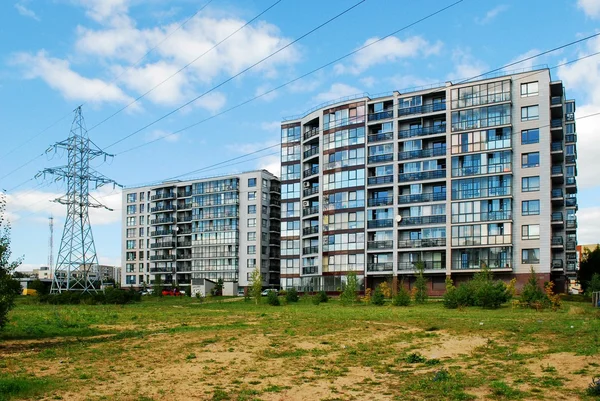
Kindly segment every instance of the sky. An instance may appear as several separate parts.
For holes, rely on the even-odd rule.
[[[598,32],[600,0],[553,0],[550,8],[548,0],[465,0],[426,20],[401,29],[457,0],[420,2],[341,0],[332,1],[264,0],[229,1],[225,0],[5,0],[0,3],[0,189],[6,190],[14,256],[24,256],[22,271],[48,264],[49,216],[55,216],[54,255],[58,252],[66,208],[50,201],[64,194],[64,182],[37,173],[44,169],[66,164],[66,154],[50,146],[69,137],[74,108],[83,104],[83,114],[93,143],[116,157],[93,159],[92,167],[126,187],[178,177],[191,178],[265,168],[279,175],[279,158],[276,147],[232,162],[214,165],[278,143],[281,119],[300,114],[324,102],[362,93],[374,96],[408,88],[469,78]],[[595,176],[600,169],[600,142],[595,140],[595,128],[600,125],[600,116],[578,121],[579,243],[600,243],[600,187]],[[568,98],[577,99],[577,118],[600,111],[600,54],[550,70],[554,80],[563,80]],[[106,186],[91,191],[94,197],[114,210],[91,210],[90,217],[100,263],[120,265],[121,219],[120,189]],[[510,70],[540,66],[553,67],[600,51],[600,41],[598,37],[513,66]],[[331,65],[245,104],[241,104],[327,64]],[[398,30],[396,34],[339,61],[334,60]],[[341,17],[326,22],[348,9]]]

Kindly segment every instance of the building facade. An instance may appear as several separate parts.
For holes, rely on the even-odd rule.
[[[232,175],[188,181],[172,181],[150,186],[123,189],[123,208],[122,255],[123,261],[122,286],[138,288],[154,284],[159,276],[164,285],[182,288],[190,285],[194,278],[237,283],[241,287],[248,287],[251,273],[258,267],[262,275],[264,286],[279,286],[280,206],[280,184],[278,178],[264,170],[259,170]]]
[[[282,123],[282,174],[281,287],[286,288],[339,290],[351,270],[370,287],[384,280],[404,280],[409,283],[419,262],[423,264],[433,292],[443,292],[446,275],[458,281],[469,278],[485,264],[498,276],[526,281],[532,266],[540,278],[556,280],[560,289],[567,276],[575,275],[577,212],[575,102],[566,99],[562,82],[551,81],[549,70],[543,69],[466,83],[452,84],[375,98],[359,97],[325,106],[298,118],[288,119]]]

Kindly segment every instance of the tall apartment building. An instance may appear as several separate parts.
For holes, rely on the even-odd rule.
[[[566,276],[575,274],[577,212],[575,101],[566,99],[562,82],[551,80],[549,69],[544,69],[463,83],[435,87],[375,98],[360,97],[328,105],[282,123],[282,209],[281,286],[338,291],[348,272],[353,271],[370,287],[384,280],[411,280],[416,262],[422,262],[430,280],[432,292],[443,291],[446,275],[461,282],[486,264],[497,276],[525,281],[532,265],[541,278],[555,280],[560,288]]]
[[[171,181],[144,187],[123,189],[122,236],[122,285],[128,287],[140,287],[153,284],[159,275],[164,285],[182,287],[189,286],[192,279],[206,279],[237,283],[241,287],[248,287],[250,274],[257,266],[261,270],[264,286],[279,286],[280,206],[280,184],[278,178],[265,170],[260,170],[225,176],[187,181]]]

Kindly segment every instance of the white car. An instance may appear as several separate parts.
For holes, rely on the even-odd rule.
[[[263,296],[267,296],[269,293],[270,292],[274,292],[276,295],[278,292],[278,290],[269,288],[270,289],[266,289],[261,292],[262,297]]]

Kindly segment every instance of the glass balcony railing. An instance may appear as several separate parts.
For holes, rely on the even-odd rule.
[[[446,110],[446,101],[424,105],[401,108],[398,109],[398,113],[399,117],[404,116],[416,114],[422,114],[442,111]]]
[[[565,142],[568,143],[573,143],[577,142],[577,136],[574,134],[569,134],[565,135]]]
[[[577,198],[567,198],[565,201],[565,206],[568,207],[576,207],[577,205]]]
[[[424,266],[424,270],[440,270],[445,269],[445,261],[420,261]],[[415,270],[415,266],[417,262],[398,262],[398,271],[411,271]]]
[[[439,148],[434,148],[418,150],[400,152],[398,155],[398,160],[400,161],[408,159],[418,158],[435,157],[440,157],[446,155],[446,147],[441,147]]]
[[[305,188],[303,191],[303,195],[306,197],[316,194],[318,194],[319,190],[319,186],[314,186],[310,188]]]
[[[575,219],[571,219],[566,221],[566,228],[569,229],[576,229],[577,227],[577,221]]]
[[[378,241],[368,241],[367,245],[367,249],[370,250],[388,249],[392,249],[393,247],[393,240],[380,240]]]
[[[399,139],[404,139],[413,137],[430,135],[444,133],[446,132],[446,123],[443,124],[425,127],[414,128],[406,130],[400,130],[398,135]]]
[[[393,262],[385,262],[383,263],[368,263],[367,266],[367,272],[389,272],[393,271]]]
[[[384,110],[384,111],[373,113],[368,114],[368,121],[376,121],[385,119],[389,119],[393,118],[393,110]]]
[[[566,180],[566,185],[570,186],[572,185],[576,185],[576,177],[567,177]]]
[[[368,220],[367,225],[368,228],[382,228],[393,227],[393,219],[379,219],[377,220]]]
[[[392,196],[389,196],[385,197],[381,197],[368,199],[368,205],[369,207],[382,206],[392,205],[393,203],[393,198]]]
[[[551,145],[551,151],[554,152],[559,152],[563,151],[563,144],[560,142],[552,142]]]
[[[446,192],[437,192],[433,193],[412,194],[408,195],[400,195],[398,198],[398,203],[401,204],[423,202],[438,201],[442,201],[446,200]]]
[[[315,136],[319,134],[319,130],[318,128],[314,128],[305,132],[303,136],[304,140],[306,140]]]
[[[551,198],[561,198],[563,197],[563,193],[562,189],[553,189],[551,192]]]
[[[440,169],[438,170],[425,171],[421,172],[405,173],[399,174],[399,182],[416,181],[420,180],[441,179],[446,177],[446,169]]]
[[[367,181],[369,185],[388,184],[393,182],[393,175],[388,175],[386,176],[385,176],[368,177]]]
[[[510,161],[505,163],[500,163],[484,165],[468,167],[452,168],[452,177],[464,177],[469,176],[491,174],[506,173],[510,173],[512,170],[512,164]]]
[[[368,156],[368,163],[377,163],[384,162],[393,161],[393,153],[390,153],[386,154],[374,155]]]
[[[304,158],[308,158],[318,154],[319,152],[319,147],[312,147],[311,149],[304,151]]]
[[[304,247],[303,250],[302,254],[304,255],[311,254],[315,254],[319,252],[318,247],[319,246],[312,246],[308,247]]]
[[[552,262],[552,269],[562,269],[563,267],[563,260],[559,259],[553,259]]]
[[[553,236],[551,240],[551,245],[554,246],[562,246],[563,244],[563,237],[561,236]]]
[[[165,241],[167,242],[161,242],[149,244],[151,249],[162,248],[172,248],[175,246],[175,242],[171,241]]]
[[[370,143],[384,141],[392,140],[394,136],[393,132],[381,132],[379,133],[369,134],[368,137],[368,142]]]
[[[171,211],[176,210],[176,207],[173,205],[167,205],[165,206],[160,206],[152,208],[151,208],[150,212],[152,213],[164,211]]]
[[[319,213],[319,206],[313,206],[311,207],[303,208],[303,216]]]
[[[560,212],[553,212],[551,215],[551,222],[563,222],[563,214]]]
[[[446,215],[435,215],[433,216],[429,216],[407,217],[403,217],[399,224],[400,226],[409,225],[418,225],[433,224],[446,223]]]
[[[398,240],[398,248],[419,248],[442,247],[446,247],[446,238],[432,238],[428,239],[408,240]]]
[[[171,235],[173,234],[173,230],[169,230],[171,229],[167,230],[159,230],[155,231],[150,234],[152,237],[157,236],[164,236]]]
[[[551,128],[562,128],[562,123],[563,123],[562,119],[552,119],[551,122]]]
[[[302,273],[303,275],[316,274],[318,273],[318,266],[314,265],[310,266],[303,266],[302,269]]]
[[[552,166],[551,171],[551,175],[554,176],[558,176],[563,175],[563,170],[562,166]]]
[[[304,227],[303,230],[303,235],[308,235],[317,234],[319,231],[319,226],[313,226],[309,227]]]
[[[562,97],[560,96],[554,96],[552,97],[551,98],[551,105],[561,105],[562,103]]]
[[[310,168],[303,171],[303,177],[306,178],[315,175],[319,173],[319,166],[314,166]]]
[[[171,217],[167,218],[162,218],[151,220],[150,224],[152,225],[167,224],[176,223],[178,219]]]

